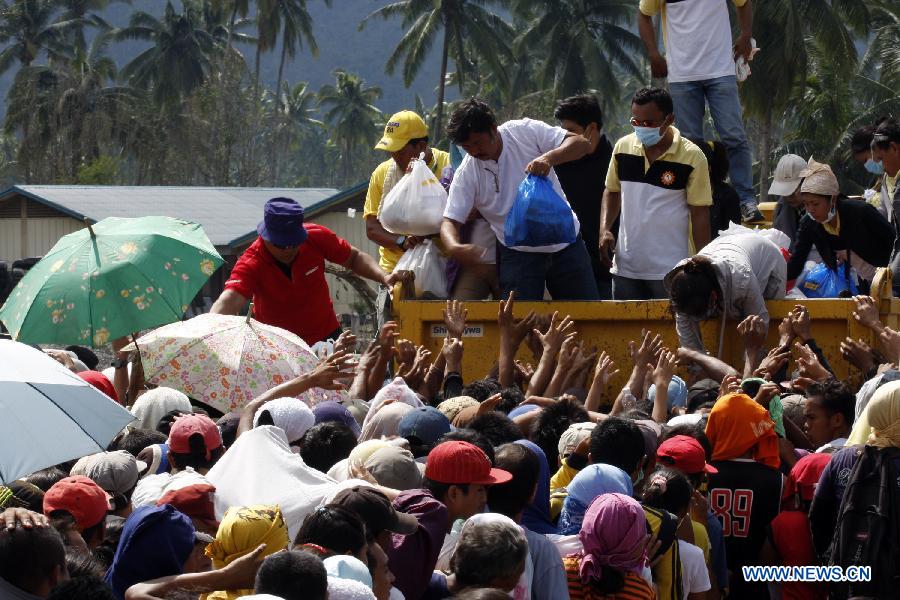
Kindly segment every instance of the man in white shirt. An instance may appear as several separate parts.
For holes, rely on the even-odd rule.
[[[682,0],[675,2],[660,0],[640,0],[638,24],[641,37],[650,58],[653,77],[662,78],[668,76],[669,90],[674,101],[677,124],[683,136],[690,139],[704,139],[703,123],[707,102],[718,135],[728,149],[730,182],[740,197],[742,218],[746,222],[762,220],[753,188],[751,151],[744,128],[738,92],[734,59],[741,55],[748,61],[751,55],[752,17],[752,0],[732,0],[736,6],[741,33],[733,46],[728,8],[725,0]],[[663,57],[659,52],[652,17],[661,11],[667,56]]]
[[[515,203],[519,186],[527,174],[548,177],[558,196],[566,198],[552,167],[585,156],[590,150],[590,143],[585,137],[530,119],[511,120],[498,127],[493,111],[486,103],[473,98],[457,108],[450,117],[448,131],[449,138],[468,153],[454,176],[441,229],[441,238],[448,253],[462,265],[477,264],[489,249],[461,242],[460,229],[476,211],[488,222],[499,243],[496,248],[502,298],[514,290],[518,300],[543,300],[545,286],[553,298],[559,300],[598,300],[599,296],[588,253],[580,234],[578,216],[569,208],[576,235],[574,243],[567,241],[541,246],[507,246],[505,242],[506,220]]]

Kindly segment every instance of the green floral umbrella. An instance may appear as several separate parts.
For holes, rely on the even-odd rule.
[[[223,261],[199,224],[165,217],[138,218],[107,218],[85,229],[62,237],[43,259],[30,269],[0,309],[0,318],[15,339],[26,343],[81,344],[101,346],[114,339],[144,329],[152,328],[180,320],[194,296]]]

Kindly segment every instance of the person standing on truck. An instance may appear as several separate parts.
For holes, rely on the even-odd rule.
[[[545,286],[554,300],[597,300],[599,296],[588,253],[580,233],[575,242],[541,246],[509,247],[505,245],[505,221],[516,200],[519,186],[527,174],[548,177],[558,195],[566,198],[553,169],[556,165],[580,159],[590,152],[592,146],[586,137],[531,119],[512,120],[498,126],[493,110],[483,101],[473,98],[461,104],[449,118],[448,136],[467,153],[452,182],[441,228],[441,238],[449,255],[464,266],[480,264],[491,249],[463,241],[460,231],[474,209],[486,219],[499,242],[496,246],[501,293],[504,298],[513,290],[517,300],[543,300]],[[578,217],[572,212],[576,232],[580,228]]]
[[[379,265],[385,273],[392,273],[402,253],[420,244],[422,237],[389,232],[384,228],[379,219],[381,203],[403,177],[411,161],[424,153],[424,159],[429,168],[439,180],[452,168],[449,153],[429,146],[429,133],[425,121],[416,112],[406,110],[393,114],[385,125],[383,135],[373,149],[389,153],[390,158],[379,164],[372,173],[364,205],[364,214],[367,238],[379,246]],[[389,287],[380,286],[376,306],[379,327],[391,319],[391,291]]]
[[[748,315],[759,315],[767,328],[769,320],[765,300],[785,297],[787,265],[779,247],[771,241],[756,233],[721,236],[710,243],[694,257],[682,261],[666,275],[664,282],[669,295],[681,347],[705,351],[700,334],[700,321],[718,316],[724,311],[729,318],[743,321]]]
[[[608,300],[612,298],[612,276],[607,265],[601,261],[599,250],[599,237],[600,215],[607,171],[612,154],[612,145],[603,131],[603,115],[596,96],[585,94],[570,97],[559,101],[553,113],[562,128],[572,133],[586,137],[591,143],[591,151],[580,159],[557,165],[555,169],[563,190],[582,227],[582,232],[601,299]]]
[[[607,175],[601,215],[600,253],[606,263],[612,266],[614,300],[664,299],[668,296],[662,279],[676,264],[704,247],[710,240],[710,207],[713,201],[707,160],[702,151],[675,128],[672,98],[665,89],[645,88],[637,91],[632,102],[632,124],[634,132],[616,141]],[[616,219],[620,219],[618,239],[612,230]]]
[[[341,331],[331,300],[325,274],[325,261],[336,263],[367,279],[390,288],[396,276],[382,272],[374,258],[356,248],[327,228],[314,224],[304,224],[302,206],[290,198],[275,198],[266,202],[263,219],[256,228],[259,236],[240,257],[225,284],[225,289],[211,308],[211,313],[235,315],[252,299],[255,318],[261,322],[288,330],[298,335],[311,345],[329,339],[337,339]]]
[[[638,24],[640,35],[650,59],[652,75],[656,78],[668,77],[669,87],[674,103],[676,118],[682,133],[687,139],[704,138],[704,122],[707,102],[717,133],[728,149],[731,182],[740,197],[742,218],[746,222],[764,220],[758,209],[753,186],[751,150],[744,127],[736,76],[735,59],[742,57],[748,62],[752,55],[752,0],[734,0],[740,26],[740,35],[732,46],[732,30],[726,1],[690,0],[667,2],[660,0],[640,0]],[[652,17],[661,11],[667,58],[659,53]]]

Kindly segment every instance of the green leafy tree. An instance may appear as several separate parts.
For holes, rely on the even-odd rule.
[[[402,61],[404,84],[409,87],[420,71],[438,35],[442,33],[441,62],[438,84],[437,111],[431,136],[437,140],[441,136],[448,63],[451,57],[455,62],[460,85],[469,72],[471,61],[468,53],[475,51],[479,58],[492,66],[494,76],[505,81],[504,57],[511,57],[507,41],[514,37],[514,30],[503,18],[487,9],[487,5],[502,6],[507,3],[499,0],[400,0],[374,11],[360,25],[361,30],[368,20],[376,17],[385,19],[400,17],[406,31],[389,58],[386,67],[388,73],[393,74]]]
[[[203,22],[199,4],[191,0],[184,0],[182,13],[177,13],[171,3],[167,2],[162,20],[142,11],[133,12],[127,27],[112,32],[112,39],[148,41],[153,44],[138,55],[121,70],[120,77],[138,89],[149,90],[156,104],[171,109],[176,108],[182,99],[188,96],[205,82],[210,75],[213,59],[223,48],[219,39],[207,31]]]
[[[637,77],[641,75],[643,50],[641,40],[628,26],[634,22],[635,3],[629,0],[514,0],[512,9],[528,23],[514,45],[516,55],[525,54],[530,47],[544,46],[545,54],[540,71],[540,80],[543,87],[551,87],[556,97],[565,97],[591,89],[602,90],[611,97],[617,97],[621,91],[620,82],[623,74]]]
[[[331,139],[340,150],[341,170],[341,179],[343,183],[348,184],[363,177],[354,175],[353,164],[355,152],[358,147],[369,143],[372,131],[377,130],[377,122],[382,118],[382,113],[373,103],[382,97],[382,90],[377,87],[367,87],[359,76],[338,69],[333,72],[336,81],[334,85],[326,85],[321,88],[318,95],[319,106],[324,110],[324,119],[329,129]]]
[[[12,3],[5,3],[0,12],[0,43],[8,44],[0,53],[0,74],[6,73],[17,61],[22,67],[29,67],[43,51],[52,56],[61,49],[65,34],[76,24],[71,20],[53,22],[58,12],[58,5],[53,0],[18,0]]]

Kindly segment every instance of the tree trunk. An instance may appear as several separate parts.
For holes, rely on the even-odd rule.
[[[760,191],[759,202],[764,202],[768,201],[768,196],[769,184],[768,180],[769,176],[769,156],[771,147],[772,125],[772,104],[768,103],[765,113],[761,129],[761,138],[759,162],[760,164]]]
[[[283,77],[283,72],[286,59],[286,40],[283,40],[282,48],[275,90],[275,109],[273,115],[273,127],[278,124],[274,121],[280,118],[281,100],[281,88]],[[278,148],[276,136],[273,137],[270,154],[270,165],[272,166],[271,175],[271,186],[277,186],[278,171],[277,166],[277,156]]]
[[[441,61],[440,78],[438,91],[437,108],[434,129],[431,136],[432,145],[438,144],[441,139],[445,91],[445,85],[448,65],[449,39],[446,26],[444,28],[444,36]]]
[[[280,96],[281,86],[283,78],[283,72],[286,59],[286,45],[287,44],[283,43],[279,66],[277,77],[277,83],[275,89],[277,101],[276,106],[280,106]],[[287,40],[283,40],[284,43]]]

